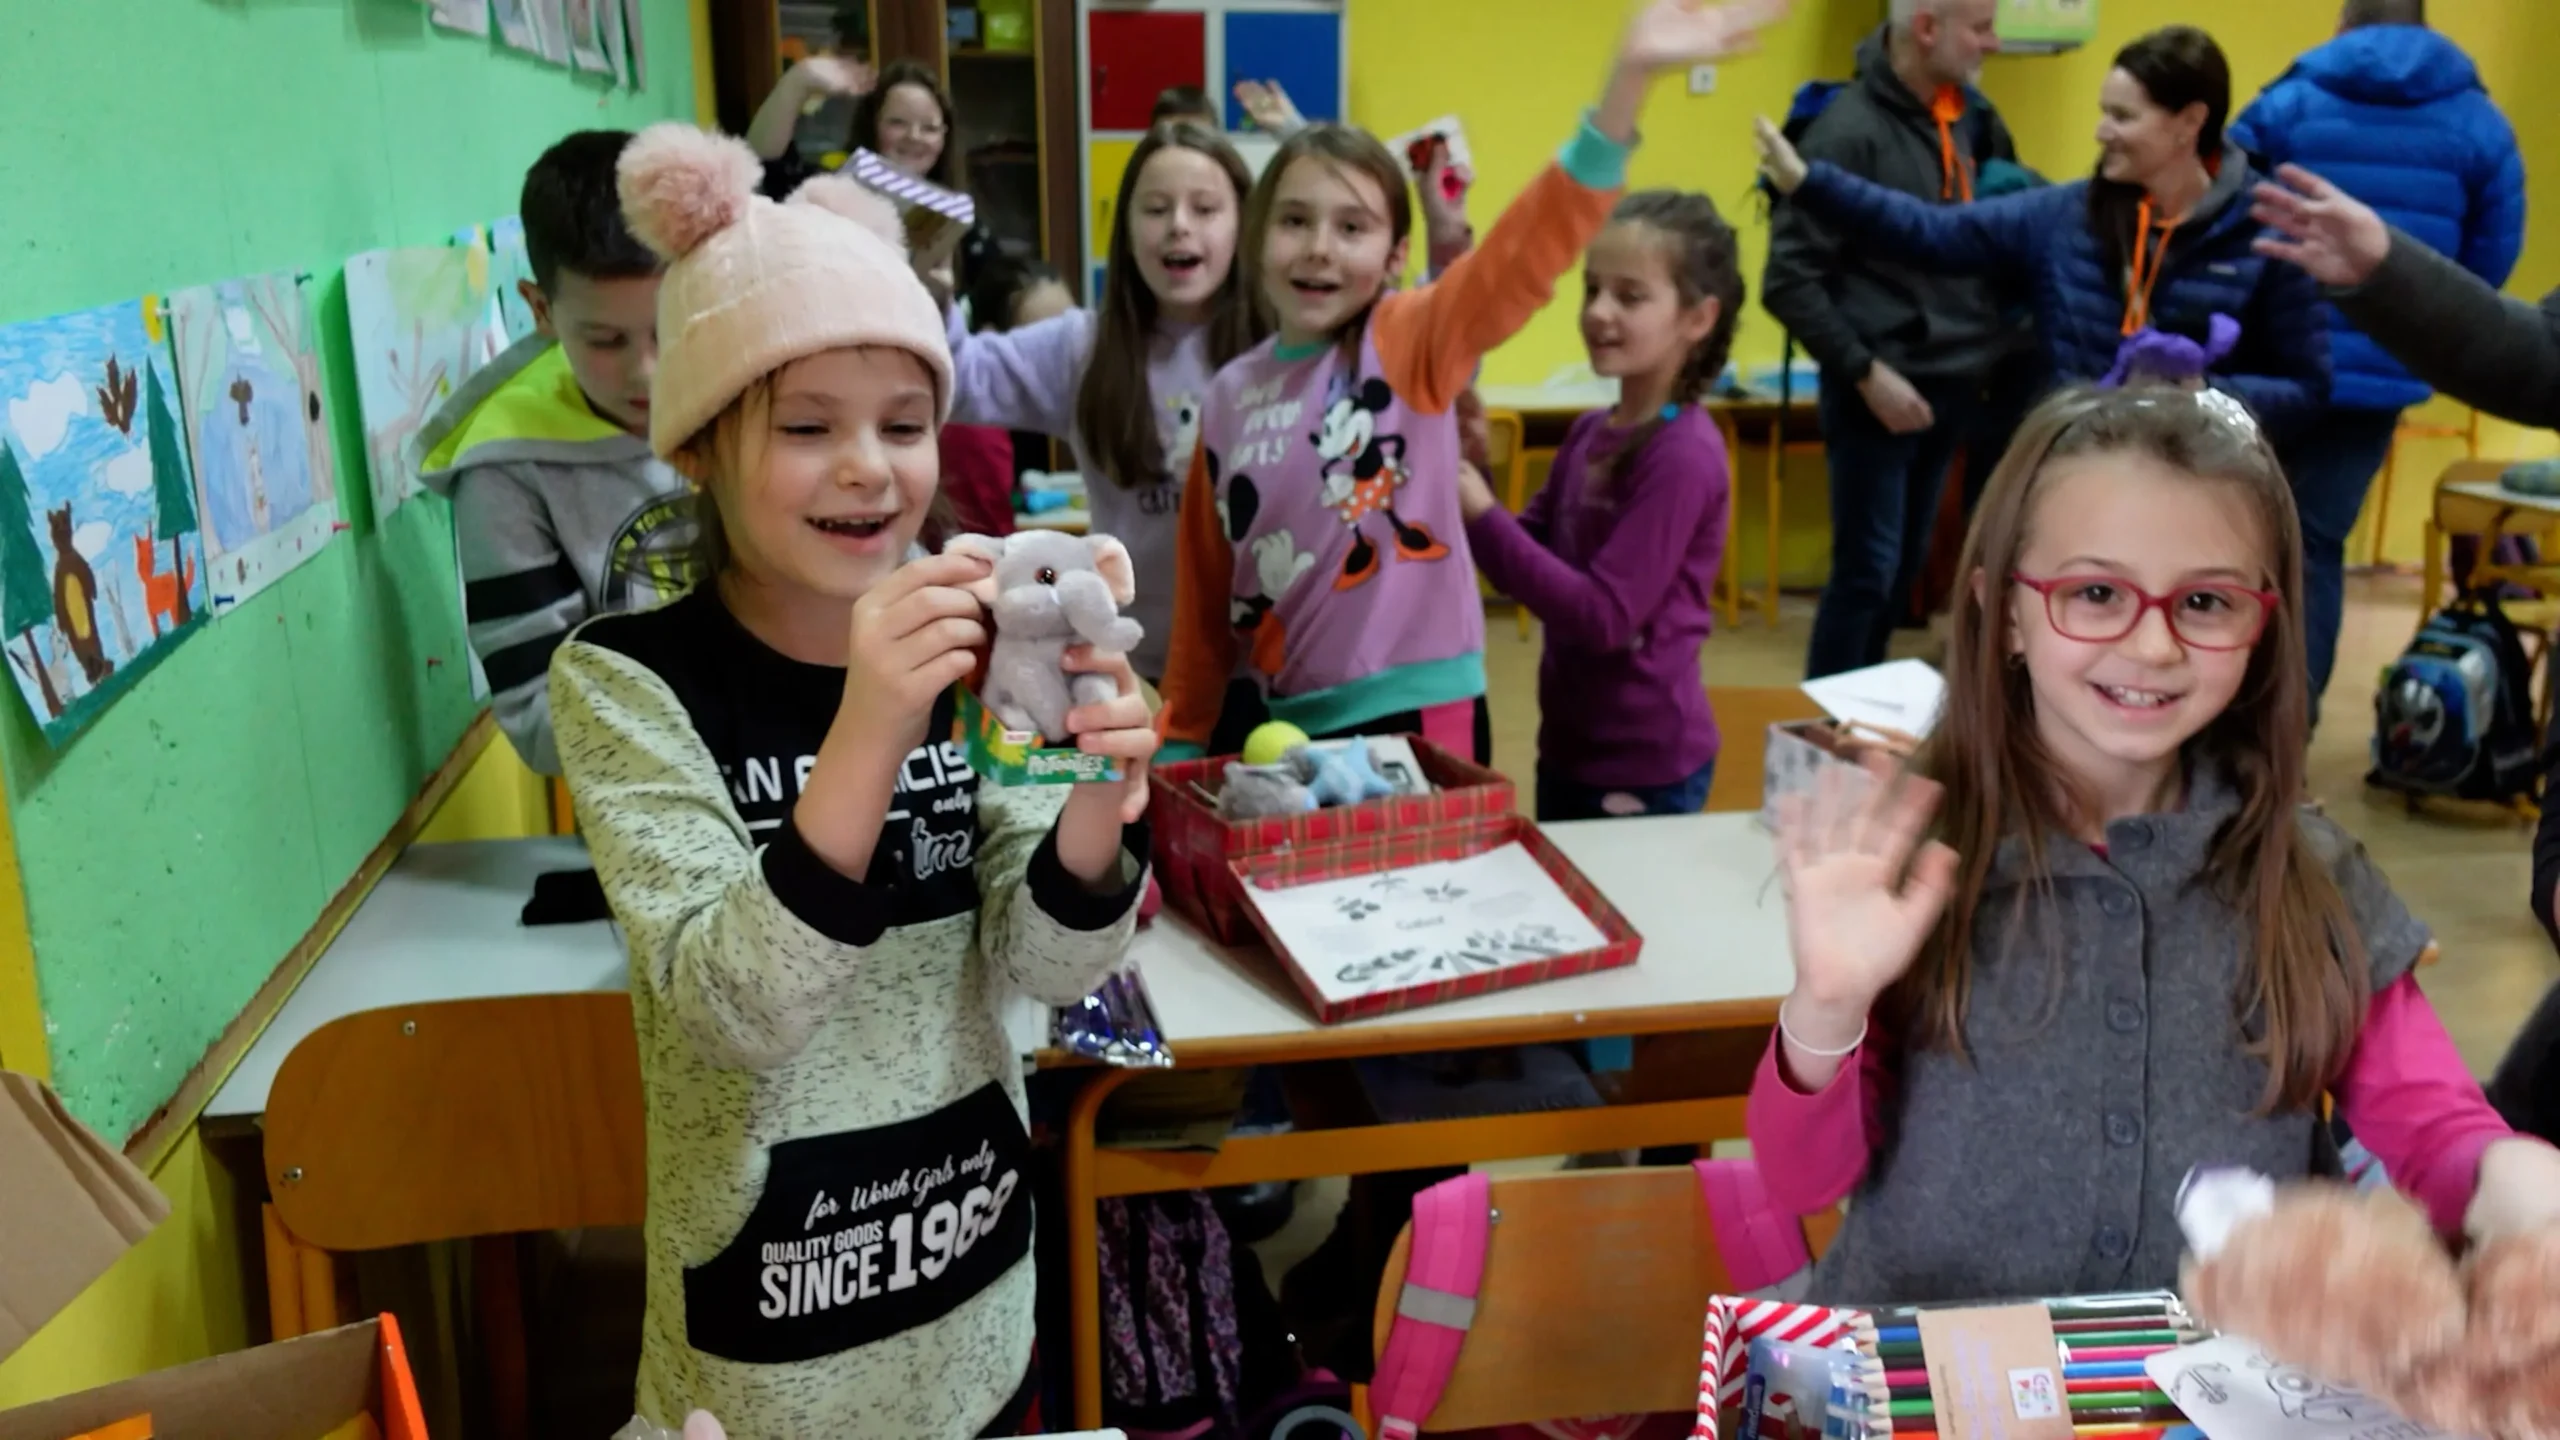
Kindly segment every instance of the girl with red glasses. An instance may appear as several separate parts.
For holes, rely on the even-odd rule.
[[[1773,1203],[1807,1215],[1853,1197],[1838,1237],[1799,1289],[1819,1300],[1861,1303],[1948,1301],[2175,1286],[2182,1246],[2173,1205],[2191,1169],[2232,1164],[2284,1179],[2336,1171],[2321,1111],[2324,1095],[2440,1230],[2497,1245],[2560,1245],[2560,1151],[2513,1135],[2486,1103],[2410,975],[2429,939],[2351,835],[2301,804],[2307,728],[2301,532],[2284,475],[2248,412],[2227,396],[2149,387],[2058,395],[2029,418],[1989,485],[1967,544],[1950,646],[1946,708],[1912,772],[1837,770],[1783,818],[1779,843],[1797,977],[1750,1099],[1749,1132]]]

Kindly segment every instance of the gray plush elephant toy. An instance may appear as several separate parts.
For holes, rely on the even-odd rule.
[[[986,606],[993,621],[994,638],[979,698],[1009,730],[1036,733],[1052,745],[1068,740],[1066,717],[1071,708],[1112,700],[1119,692],[1111,676],[1065,672],[1062,659],[1068,646],[1083,642],[1097,651],[1125,654],[1142,639],[1142,626],[1118,612],[1135,594],[1129,554],[1116,539],[1032,528],[1002,538],[971,534],[954,537],[944,552],[976,554],[990,561],[993,573],[969,587]]]

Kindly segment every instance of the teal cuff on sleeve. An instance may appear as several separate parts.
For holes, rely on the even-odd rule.
[[[1153,761],[1157,766],[1205,758],[1206,753],[1203,746],[1187,742],[1168,741],[1161,743]]]
[[[1598,130],[1591,111],[1586,111],[1580,126],[1559,155],[1559,166],[1577,183],[1594,190],[1615,190],[1625,184],[1632,144],[1622,144]]]

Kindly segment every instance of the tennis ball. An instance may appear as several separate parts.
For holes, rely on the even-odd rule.
[[[1242,757],[1245,763],[1258,766],[1279,763],[1291,749],[1310,743],[1310,737],[1298,727],[1285,722],[1273,721],[1259,726],[1249,734],[1243,746]]]

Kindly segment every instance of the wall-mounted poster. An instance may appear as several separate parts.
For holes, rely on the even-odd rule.
[[[470,375],[495,319],[489,288],[489,252],[478,244],[410,247],[372,251],[350,257],[345,268],[351,334],[376,524],[381,523],[418,488],[414,437],[439,405]]]
[[[65,743],[203,622],[206,611],[195,497],[156,301],[146,299],[0,328],[0,655],[48,742]]]
[[[334,533],[338,518],[334,473],[308,305],[296,276],[280,272],[179,291],[170,296],[170,314],[184,427],[194,465],[209,602],[219,615],[318,553]]]
[[[2095,38],[2098,16],[2098,0],[2001,0],[1997,16],[1997,32],[2004,47],[2025,51],[2060,51],[2086,44]]]

